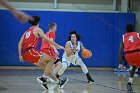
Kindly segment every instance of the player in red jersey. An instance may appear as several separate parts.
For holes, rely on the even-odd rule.
[[[52,45],[47,42],[44,41],[46,40],[42,40],[41,52],[42,52],[48,55],[55,60],[54,64],[53,71],[57,76],[57,78],[59,78],[57,74],[59,70],[62,66],[62,64],[59,58],[58,59],[59,53],[60,52],[58,52],[56,47]],[[46,34],[45,34],[47,38],[49,38],[53,41],[55,41],[56,34],[55,33],[57,29],[57,27],[56,23],[52,22],[51,23],[50,22],[48,26],[49,30]],[[39,82],[40,82],[40,78],[42,77],[38,77],[37,80]],[[48,77],[51,82],[53,83],[53,80],[52,79]],[[69,80],[66,78],[65,77],[66,81],[65,83]],[[62,85],[61,89],[63,87]]]
[[[135,70],[140,67],[140,38],[139,33],[135,32],[134,33],[134,28],[132,24],[128,24],[126,27],[126,34],[123,35],[123,40],[120,46],[119,62],[121,63],[122,58],[121,55],[122,57],[121,52],[124,47],[124,51],[126,55],[125,56],[126,59],[130,66],[132,66],[132,68],[130,72],[130,75],[129,80],[127,86],[131,86],[133,83],[133,77],[135,73]],[[120,63],[120,67],[122,66]]]
[[[57,48],[52,45],[50,45],[47,41],[46,43],[43,39],[41,49],[42,52],[47,54],[52,57],[55,61],[54,63],[55,65],[54,72],[56,75],[58,71],[62,66],[62,65],[59,58],[58,59],[59,53],[57,50]],[[48,26],[49,30],[45,35],[47,35],[45,36],[51,39],[53,41],[55,41],[56,36],[55,32],[56,34],[57,27],[56,23],[52,22],[51,23],[50,22]]]
[[[22,62],[26,61],[36,65],[36,66],[43,67],[44,67],[44,76],[42,76],[41,81],[43,88],[47,89],[48,87],[47,88],[47,83],[46,79],[48,75],[50,77],[56,82],[54,83],[58,83],[60,82],[55,75],[52,70],[52,66],[53,66],[54,59],[48,55],[41,52],[36,49],[37,46],[40,40],[40,38],[43,38],[44,41],[49,43],[50,44],[51,44],[56,47],[56,48],[65,50],[64,47],[61,46],[57,44],[48,38],[46,37],[41,28],[39,28],[39,25],[40,17],[36,16],[33,16],[34,21],[29,21],[29,23],[33,26],[31,27],[26,31],[25,32],[21,38],[21,40],[19,42],[18,46],[19,58],[21,62]],[[60,86],[64,83],[62,82],[61,81]]]

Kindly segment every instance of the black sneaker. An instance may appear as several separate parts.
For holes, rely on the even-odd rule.
[[[67,81],[68,83],[68,78],[66,78],[62,80],[60,80],[59,84],[61,89],[62,88],[66,85]]]
[[[43,88],[44,89],[48,89],[47,83],[45,84],[40,84]]]
[[[90,80],[87,82],[91,84],[94,83],[94,80],[92,79],[93,80]]]
[[[132,83],[130,82],[128,82],[127,87],[128,92],[129,91],[133,91],[132,87]]]
[[[47,84],[47,83],[46,79],[42,77],[38,77],[37,80],[37,81],[43,88],[44,89],[48,89]]]
[[[47,82],[47,80],[43,77],[38,77],[37,80],[38,83],[41,84],[46,84]]]
[[[89,73],[86,74],[88,81],[88,83],[94,83],[94,81],[90,75]]]

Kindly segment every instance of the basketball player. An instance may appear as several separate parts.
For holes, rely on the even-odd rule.
[[[58,59],[59,53],[56,47],[52,45],[50,45],[47,41],[46,43],[43,39],[41,49],[42,52],[47,54],[52,57],[55,61],[54,63],[56,67],[55,66],[54,72],[57,73],[57,72],[62,66],[62,65],[59,58]],[[49,31],[45,34],[47,38],[49,38],[53,41],[55,41],[56,34],[55,33],[57,29],[57,27],[56,23],[52,22],[50,24],[49,22],[48,29],[49,27]]]
[[[135,32],[134,31],[134,26],[132,24],[128,24],[126,27],[126,34],[123,35],[123,40],[120,46],[120,50],[121,52],[124,47],[125,57],[130,66],[132,66],[132,69],[130,71],[130,75],[129,80],[127,86],[131,86],[133,83],[133,79],[135,72],[136,69],[140,67],[140,38],[139,33]],[[120,64],[122,59],[121,55],[122,56],[120,53],[119,58],[119,59]]]
[[[29,21],[29,23],[33,26],[31,27],[26,31],[25,32],[21,38],[21,41],[20,39],[18,47],[19,57],[20,61],[22,62],[26,61],[31,63],[37,66],[41,67],[45,65],[44,71],[44,75],[39,79],[42,81],[42,84],[41,84],[44,89],[45,89],[49,88],[47,86],[46,79],[48,76],[52,78],[55,82],[56,83],[60,83],[60,86],[62,86],[64,81],[60,82],[59,78],[58,80],[57,78],[53,72],[52,69],[53,64],[54,60],[53,58],[46,54],[44,54],[36,49],[37,46],[40,40],[41,37],[42,39],[43,37],[44,41],[48,42],[48,43],[53,45],[57,48],[59,49],[63,49],[63,50],[65,49],[61,46],[57,44],[48,38],[46,37],[41,28],[39,28],[39,25],[40,17],[36,16],[33,16],[34,20],[33,21]]]
[[[0,5],[1,5],[10,11],[19,21],[23,23],[29,20],[33,20],[31,16],[23,12],[16,9],[11,5],[10,4],[7,0],[0,0]]]
[[[58,52],[56,47],[50,44],[44,40],[42,42],[41,51],[46,54],[53,58],[55,60],[53,70],[54,73],[57,74],[59,70],[62,66],[62,64],[59,58],[58,59],[59,53],[60,52]],[[57,27],[56,23],[52,22],[51,23],[50,22],[48,26],[49,30],[46,34],[45,34],[47,38],[48,38],[53,41],[55,40],[56,34],[55,33],[57,29]],[[38,77],[37,80],[39,83],[40,81],[40,79],[38,79],[42,77]],[[62,85],[61,89],[63,87]],[[67,82],[67,77],[66,80]],[[52,81],[51,78],[50,80]]]
[[[76,66],[77,65],[81,66],[82,70],[86,76],[88,80],[89,83],[93,83],[94,81],[91,77],[86,66],[83,62],[81,58],[80,58],[78,54],[81,49],[83,50],[85,49],[83,45],[79,40],[80,40],[80,35],[75,31],[73,31],[69,33],[70,35],[68,41],[65,46],[66,51],[65,51],[63,55],[62,60],[63,67],[59,70],[58,74],[59,76],[62,75],[67,68],[68,67],[70,66],[70,62],[71,63]]]

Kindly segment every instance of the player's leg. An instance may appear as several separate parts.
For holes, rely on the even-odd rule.
[[[55,64],[54,67],[53,71],[56,75],[58,79],[59,77],[57,73],[58,73],[58,72],[62,67],[63,66],[60,60],[61,59],[57,59],[54,63]]]
[[[62,66],[62,67],[57,69],[58,71],[56,76],[59,78],[59,76],[61,76],[67,68],[68,67],[70,66],[70,62],[68,61],[64,58],[62,58],[62,64],[61,62]],[[63,88],[68,81],[68,78],[65,78],[65,82],[62,83],[64,84],[60,87]],[[59,62],[60,64],[60,61]]]
[[[129,80],[127,85],[130,86],[133,84],[133,79],[136,69],[140,67],[140,58],[139,60],[140,56],[140,53],[138,52],[133,52],[135,53],[128,54],[126,55],[126,59],[128,62],[130,66],[132,66],[131,70],[130,71],[130,75]]]
[[[67,59],[63,57],[62,60],[62,67],[58,72],[58,76],[60,76],[64,73],[68,66],[69,67],[70,66],[70,62],[66,60]]]
[[[82,69],[82,70],[86,76],[88,80],[89,83],[95,82],[94,81],[88,71],[87,67],[86,66],[80,57],[79,56],[76,60],[76,65],[80,65]]]
[[[88,80],[89,83],[95,82],[94,81],[91,76],[86,66],[82,60],[81,58],[77,58],[76,60],[76,64],[81,66],[82,70],[86,76]]]
[[[133,65],[131,70],[130,71],[130,78],[129,76],[128,86],[133,84],[133,79],[135,72],[135,70],[138,68],[134,65]]]
[[[54,73],[52,71],[53,64],[54,60],[49,56],[45,54],[41,57],[40,62],[38,62],[37,66],[39,66],[43,68],[44,68],[44,72],[43,76],[41,77],[45,78],[49,77],[48,76],[52,78],[54,81],[58,82],[59,81],[56,77]],[[44,67],[43,66],[44,63]]]
[[[60,87],[62,87],[66,81],[65,79],[61,81],[58,79],[52,69],[52,68],[54,64],[54,59],[49,56],[45,54],[41,59],[39,63],[46,63],[43,76],[40,78],[47,79],[45,78],[50,78],[53,80],[50,82],[58,84],[59,82]],[[46,83],[41,85],[43,85],[44,88],[44,85],[46,89],[46,85],[47,81],[42,83]]]

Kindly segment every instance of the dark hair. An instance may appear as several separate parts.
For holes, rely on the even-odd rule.
[[[80,41],[80,35],[75,31],[77,30],[74,30],[70,32],[69,33],[68,41],[71,41],[71,35],[74,34],[76,35],[77,41]]]
[[[134,25],[130,24],[127,24],[126,29],[126,31],[127,33],[135,31],[134,30]]]
[[[33,26],[37,25],[39,23],[40,19],[40,17],[38,16],[32,16],[33,20],[29,20],[29,23]]]
[[[48,28],[51,29],[55,26],[56,26],[56,23],[52,22],[48,24]]]

